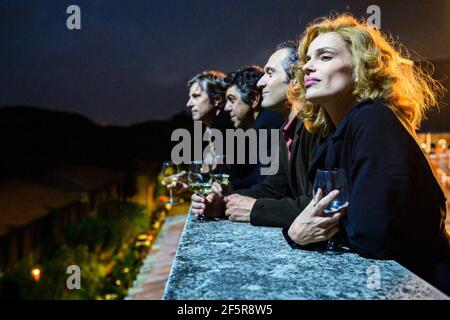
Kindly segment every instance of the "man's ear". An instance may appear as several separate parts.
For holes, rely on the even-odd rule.
[[[253,109],[257,108],[260,105],[261,95],[260,93],[257,93],[254,98],[252,104],[252,109]]]

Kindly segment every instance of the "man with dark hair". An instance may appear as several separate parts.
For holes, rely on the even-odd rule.
[[[266,177],[263,182],[246,189],[237,190],[225,197],[226,208],[225,214],[230,220],[248,222],[256,226],[267,226],[280,227],[289,226],[309,203],[312,197],[312,187],[307,178],[307,174],[314,149],[322,141],[320,136],[311,134],[304,128],[303,121],[297,117],[299,106],[288,102],[287,95],[289,84],[293,74],[292,70],[298,62],[296,47],[291,41],[277,46],[276,50],[269,58],[264,68],[265,73],[258,82],[258,86],[262,91],[262,98],[261,107],[265,110],[274,110],[283,113],[286,121],[281,128],[279,151],[279,169],[277,174]],[[197,215],[208,214],[205,210],[206,206],[203,201],[192,202],[192,212]],[[213,190],[217,197],[221,197],[228,192],[223,191],[220,185],[215,184]]]
[[[239,128],[246,129],[254,127],[255,122],[260,122],[264,119],[264,128],[274,128],[278,129],[284,121],[282,115],[278,112],[265,110],[261,108],[262,95],[261,88],[257,86],[259,81],[264,74],[263,69],[258,66],[242,67],[226,76],[225,81],[227,88],[225,99],[226,97],[225,111],[230,112],[230,116],[235,128]],[[261,125],[256,127],[262,127]]]
[[[230,113],[230,118],[233,123],[235,128],[239,128],[246,129],[251,128],[261,112],[261,90],[257,87],[257,83],[263,74],[263,69],[255,65],[250,67],[244,67],[239,69],[234,72],[229,73],[225,79],[226,87],[227,85],[225,111]]]
[[[262,68],[258,66],[243,67],[227,75],[225,79],[225,83],[227,87],[225,111],[229,113],[235,128],[239,128],[244,130],[251,129],[255,130],[256,136],[259,142],[259,129],[267,129],[265,130],[278,129],[284,121],[281,113],[272,111],[264,110],[261,107],[261,89],[257,87],[258,80],[262,77],[264,73]],[[238,189],[243,188],[248,188],[257,183],[262,182],[265,176],[261,175],[261,165],[258,158],[257,164],[250,164],[247,158],[246,165],[236,164],[232,165],[231,187]],[[270,132],[267,133],[267,154],[270,155],[271,146],[270,141]],[[253,148],[248,142],[245,149],[247,157]],[[260,145],[258,141],[256,145]],[[255,154],[259,154],[257,150]]]

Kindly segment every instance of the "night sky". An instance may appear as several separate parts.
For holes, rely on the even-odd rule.
[[[80,113],[95,121],[118,125],[126,125],[153,119],[167,119],[185,109],[187,92],[186,81],[197,72],[207,69],[218,69],[228,72],[242,65],[255,64],[263,65],[277,43],[284,40],[297,38],[305,25],[313,19],[334,12],[348,11],[359,17],[366,16],[366,8],[372,4],[380,5],[382,29],[391,33],[408,47],[427,59],[448,59],[450,55],[450,1],[443,0],[421,1],[317,1],[299,0],[295,1],[231,0],[129,0],[93,0],[89,1],[71,0],[0,0],[0,106],[25,105]],[[66,27],[66,7],[76,3],[81,9],[81,30],[70,31]]]

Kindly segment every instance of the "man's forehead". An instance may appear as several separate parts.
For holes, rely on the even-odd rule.
[[[236,96],[240,96],[239,90],[238,90],[236,85],[232,85],[234,86],[229,87],[226,92],[226,95],[227,97],[231,95]]]
[[[283,62],[289,53],[288,49],[284,48],[278,50],[272,54],[268,60],[267,64],[265,65],[265,69],[271,69],[278,70],[283,69],[282,66]]]
[[[189,90],[189,93],[190,95],[195,94],[201,94],[203,90],[202,89],[198,82],[194,82],[191,86]]]

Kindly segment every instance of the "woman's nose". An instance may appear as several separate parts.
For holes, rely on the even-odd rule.
[[[312,72],[314,68],[312,63],[310,59],[309,61],[304,64],[302,68],[303,72],[306,74],[308,74]]]

